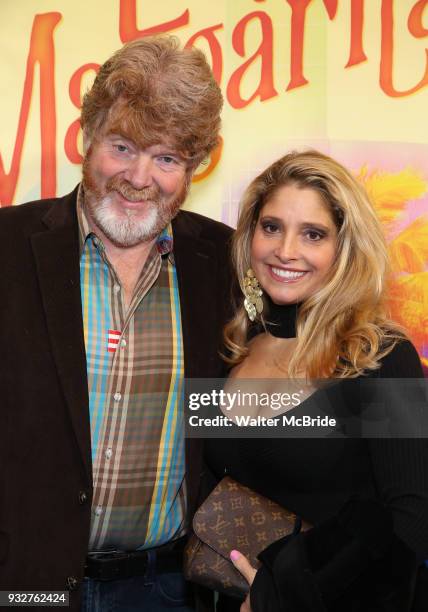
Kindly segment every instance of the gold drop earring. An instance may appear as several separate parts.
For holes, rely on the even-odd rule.
[[[263,309],[263,302],[262,298],[263,292],[253,270],[249,268],[244,278],[244,293],[245,297],[244,302],[244,307],[249,317],[250,321],[254,321],[257,315],[262,313]]]

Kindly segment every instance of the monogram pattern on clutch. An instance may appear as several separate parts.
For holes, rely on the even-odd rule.
[[[233,565],[229,558],[230,550],[237,549],[246,555],[254,567],[259,567],[258,554],[271,543],[293,532],[295,527],[296,515],[228,477],[224,477],[196,513],[193,522],[193,531],[185,550],[184,572],[187,579],[235,597],[243,597],[249,590],[247,582]]]

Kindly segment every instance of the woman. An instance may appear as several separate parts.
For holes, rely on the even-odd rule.
[[[270,166],[251,183],[244,196],[233,247],[234,264],[245,299],[225,331],[233,379],[303,377],[307,379],[338,379],[324,390],[336,414],[360,413],[362,399],[353,383],[366,380],[380,379],[424,377],[415,349],[396,324],[388,319],[385,306],[385,280],[388,269],[386,246],[379,222],[362,186],[340,164],[316,151],[289,154]],[[349,612],[386,611],[403,612],[411,609],[418,567],[428,556],[428,445],[425,439],[359,437],[350,438],[250,439],[223,440],[220,447],[214,439],[206,442],[206,462],[218,479],[226,474],[293,511],[314,526],[310,530],[274,543],[261,554],[262,567],[256,572],[237,550],[230,556],[252,586],[241,610],[257,612],[334,611]],[[318,403],[321,391],[314,383],[312,393],[295,411]],[[218,609],[233,610],[240,606],[223,600]],[[393,397],[393,402],[406,406],[406,398]]]

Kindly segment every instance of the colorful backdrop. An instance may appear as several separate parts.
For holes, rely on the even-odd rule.
[[[214,2],[171,0],[2,0],[0,7],[0,93],[3,107],[0,117],[0,200],[2,207],[69,192],[80,179],[81,139],[78,120],[81,95],[92,81],[99,65],[117,48],[136,37],[163,32],[175,33],[185,44],[201,47],[206,53],[225,95],[221,146],[197,174],[186,207],[234,225],[240,196],[247,183],[270,162],[287,151],[310,146],[331,154],[352,169],[367,186],[384,224],[394,268],[391,302],[392,315],[407,328],[428,369],[428,92],[428,0],[218,0]]]

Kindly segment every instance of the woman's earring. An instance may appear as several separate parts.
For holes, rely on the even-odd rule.
[[[255,275],[252,269],[249,268],[244,279],[244,293],[245,297],[244,302],[244,307],[249,317],[250,321],[254,321],[257,314],[261,314],[263,310],[263,302],[262,298],[263,292]]]

